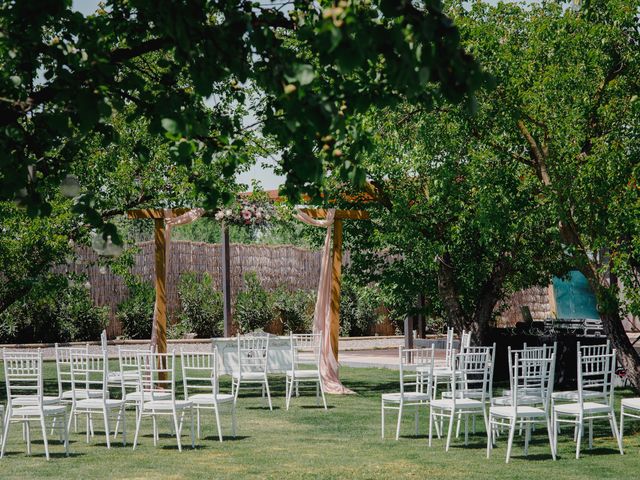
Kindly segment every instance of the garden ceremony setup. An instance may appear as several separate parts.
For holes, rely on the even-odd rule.
[[[0,3],[0,363],[0,479],[238,479],[376,479],[430,477],[445,479],[636,479],[640,470],[640,6],[638,0],[71,0],[10,0]]]

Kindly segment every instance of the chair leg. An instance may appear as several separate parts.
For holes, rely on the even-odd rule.
[[[66,411],[63,415],[63,417],[62,421],[63,421],[62,425],[64,437],[64,441],[65,455],[67,458],[69,455],[69,430],[67,427],[68,423],[67,425]]]
[[[201,437],[201,425],[200,410],[199,406],[196,406],[196,436],[199,440]]]
[[[158,443],[158,435],[157,422],[155,414],[152,414],[152,425],[153,435],[154,447],[156,447]]]
[[[192,449],[195,449],[195,444],[194,429],[194,425],[193,406],[190,410],[191,427],[190,431],[191,435],[191,445]]]
[[[395,440],[399,440],[399,437],[401,424],[403,409],[403,405],[402,401],[399,405],[398,415],[397,422]]]
[[[490,414],[489,419],[489,428],[487,431],[487,445],[486,456],[488,460],[491,456],[492,449],[493,445],[493,430],[494,428],[492,420],[493,420],[492,416]]]
[[[178,444],[178,449],[181,453],[182,449],[182,448],[180,436],[180,429],[178,424],[178,420],[176,412],[174,411],[172,416],[176,436],[177,446]]]
[[[581,417],[579,418],[579,422],[577,425],[577,431],[576,452],[576,459],[579,459],[580,453],[581,442],[583,434],[583,418]]]
[[[385,411],[384,400],[381,400],[381,438],[384,439],[385,437]]]
[[[264,388],[266,389],[266,393],[268,401],[269,408],[272,412],[273,409],[272,406],[272,402],[270,392],[268,380],[265,375],[265,379]]]
[[[286,410],[289,410],[292,393],[293,387],[293,378],[287,378],[286,381]]]
[[[215,415],[219,440],[221,442],[223,441],[223,437],[222,435],[220,419],[218,407],[219,406],[215,405],[214,408]]]
[[[323,382],[321,377],[320,376],[318,382],[320,390],[320,392],[322,397],[323,405],[326,412],[327,409],[327,405],[325,395]]]
[[[507,446],[506,459],[505,463],[509,463],[511,455],[513,443],[516,427],[517,419],[513,417],[510,421],[509,431],[508,442]]]
[[[616,439],[619,449],[621,455],[625,455],[623,450],[621,434],[618,431],[613,411],[609,413],[609,416],[612,428],[612,432],[614,436]]]
[[[105,432],[107,448],[110,449],[110,438],[109,419],[109,415],[107,410],[106,407],[103,411],[103,415]]]
[[[624,405],[621,405],[620,418],[620,427],[619,431],[620,441],[620,446],[622,447],[623,442],[624,422]]]
[[[591,419],[590,418],[588,426],[589,430],[589,450],[592,450],[593,446],[593,420]]]
[[[546,422],[549,441],[551,451],[552,455],[552,458],[555,462],[556,458],[556,455],[553,437],[553,431],[551,427],[551,422],[549,417],[547,413],[546,416]]]
[[[50,459],[47,435],[47,430],[44,416],[40,416],[40,422],[42,431],[43,439],[44,446],[46,459],[48,460]]]
[[[137,416],[136,421],[136,428],[134,438],[133,447],[134,451],[137,445],[138,437],[141,423],[142,413],[142,409]]]
[[[236,421],[236,407],[235,403],[236,402],[232,403],[232,434],[235,439],[236,436],[236,426],[237,428]]]
[[[30,422],[26,421],[25,424],[26,429],[25,431],[27,447],[27,453],[30,457],[31,453],[31,441],[30,434],[31,436],[30,427]]]
[[[525,436],[524,455],[527,456],[528,454],[529,444],[531,436],[531,424],[527,422],[525,429]]]
[[[5,419],[5,422],[3,427],[2,442],[0,449],[0,459],[4,456],[6,444],[7,439],[10,425],[10,422],[11,424],[8,414]]]
[[[448,432],[445,450],[447,453],[449,450],[452,436],[453,432],[453,426],[455,422],[455,411],[453,410],[452,409],[449,421]]]
[[[123,446],[126,446],[126,407],[124,403],[119,411],[118,420],[122,419],[122,437]]]

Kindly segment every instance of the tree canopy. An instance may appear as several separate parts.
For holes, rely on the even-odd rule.
[[[0,198],[19,201],[32,216],[51,212],[51,185],[75,182],[68,178],[73,161],[87,152],[87,142],[95,141],[96,133],[105,150],[123,141],[113,123],[114,114],[125,115],[125,121],[144,127],[166,145],[168,158],[178,168],[184,167],[192,173],[188,179],[197,191],[199,206],[212,208],[231,195],[216,179],[195,173],[194,159],[217,165],[221,173],[230,178],[238,166],[253,160],[248,138],[255,127],[246,123],[246,110],[250,108],[263,135],[274,141],[282,153],[281,167],[287,178],[285,192],[292,196],[300,192],[318,194],[326,168],[338,168],[354,182],[364,180],[364,172],[358,165],[356,153],[367,145],[354,118],[372,105],[392,104],[404,98],[428,106],[436,94],[457,101],[471,98],[484,79],[476,62],[461,49],[458,31],[443,11],[439,1],[293,1],[289,12],[264,3],[236,0],[108,0],[94,14],[85,16],[71,8],[71,0],[5,1],[0,8]],[[107,236],[116,233],[98,212],[95,200],[85,196],[76,201],[76,210]],[[133,162],[145,163],[148,152],[144,145],[130,144]],[[342,144],[349,144],[354,155],[344,156]]]

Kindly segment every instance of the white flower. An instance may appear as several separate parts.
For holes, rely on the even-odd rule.
[[[224,213],[223,211],[219,211],[215,214],[214,218],[219,221],[223,219],[224,217]]]

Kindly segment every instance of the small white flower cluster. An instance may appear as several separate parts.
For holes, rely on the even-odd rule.
[[[273,206],[269,204],[260,204],[245,200],[242,201],[230,208],[222,209],[215,214],[215,219],[219,221],[224,221],[228,223],[249,226],[258,226],[263,225],[273,218],[275,212]]]

